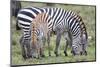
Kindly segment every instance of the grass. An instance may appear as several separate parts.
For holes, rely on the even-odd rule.
[[[70,54],[71,49],[69,47],[68,50],[68,56],[66,57],[63,52],[65,44],[65,42],[63,36],[60,43],[59,52],[60,56],[56,57],[54,53],[55,43],[56,36],[51,37],[51,55],[53,55],[49,57],[48,55],[48,51],[47,46],[46,44],[45,53],[46,57],[45,58],[37,59],[30,59],[24,60],[22,56],[21,55],[21,48],[19,42],[19,40],[21,36],[21,31],[17,31],[15,27],[16,27],[15,24],[16,26],[16,21],[14,20],[17,20],[13,17],[10,18],[12,18],[11,23],[11,28],[12,38],[11,36],[12,40],[12,45],[11,43],[12,48],[11,53],[12,51],[11,59],[12,57],[12,65],[20,65],[35,64],[42,64],[51,63],[55,63],[72,62],[87,61],[94,61],[96,60],[95,51],[96,53],[95,48],[96,50],[95,44],[96,46],[95,41],[95,34],[96,36],[95,31],[96,33],[95,28],[95,22],[96,24],[95,19],[96,21],[95,16],[95,7],[93,6],[84,6],[70,5],[66,5],[60,4],[62,5],[56,4],[52,6],[57,7],[58,7],[62,8],[66,10],[71,10],[77,13],[81,16],[82,16],[82,18],[86,26],[88,32],[88,36],[91,37],[88,41],[89,41],[88,43],[87,52],[88,50],[88,55],[86,56],[72,56],[71,52]],[[23,9],[25,7],[35,6],[40,7],[45,7],[46,5],[47,4],[39,3],[23,2],[22,1],[22,5]]]

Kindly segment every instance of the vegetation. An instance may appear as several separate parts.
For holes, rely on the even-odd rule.
[[[89,38],[88,41],[88,45],[87,49],[88,55],[86,56],[72,56],[71,52],[70,54],[71,50],[72,49],[68,48],[68,54],[67,58],[66,56],[64,56],[63,50],[64,52],[65,42],[65,41],[63,37],[62,38],[60,43],[59,52],[60,56],[56,57],[54,53],[55,43],[56,36],[54,34],[51,38],[51,51],[52,55],[51,53],[52,56],[49,57],[48,54],[47,44],[46,43],[45,53],[46,57],[45,58],[37,59],[32,58],[30,59],[24,60],[21,54],[21,48],[19,42],[19,40],[21,36],[21,31],[17,31],[16,28],[16,21],[14,20],[17,20],[13,17],[10,18],[12,18],[11,21],[11,32],[12,36],[11,51],[12,65],[19,65],[34,64],[42,64],[51,63],[55,63],[72,62],[87,61],[95,61],[96,59],[96,50],[95,52],[96,48],[96,44],[95,41],[96,43],[95,38],[96,38],[95,35],[96,35],[95,32],[96,32],[95,30],[96,26],[95,28],[96,22],[95,16],[96,18],[95,13],[95,6],[80,6],[82,5],[78,6],[76,5],[60,4],[55,4],[52,6],[50,7],[58,7],[62,8],[66,10],[71,10],[77,13],[81,16],[82,16],[84,22],[86,26]],[[47,4],[45,3],[39,3],[25,2],[21,2],[23,8],[26,7],[34,6],[39,7],[47,7]]]

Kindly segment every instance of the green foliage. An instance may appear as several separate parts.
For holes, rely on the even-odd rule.
[[[77,13],[81,16],[82,16],[82,18],[85,24],[87,29],[88,35],[90,38],[89,37],[88,42],[89,40],[87,49],[88,55],[86,56],[72,56],[71,52],[70,54],[71,50],[72,49],[68,48],[68,54],[67,58],[66,56],[64,56],[63,50],[64,52],[65,42],[65,41],[63,37],[62,38],[60,44],[59,51],[59,55],[61,56],[57,57],[55,56],[54,51],[55,46],[56,42],[55,43],[56,36],[53,35],[51,38],[50,50],[51,50],[52,55],[50,58],[48,55],[48,47],[46,43],[45,47],[45,53],[46,57],[45,58],[37,59],[30,59],[24,60],[21,54],[21,48],[19,42],[19,40],[21,36],[21,31],[16,31],[15,27],[16,23],[15,19],[16,21],[16,19],[12,17],[11,28],[11,33],[12,43],[11,41],[12,47],[12,56],[11,54],[12,60],[12,65],[17,65],[21,64],[19,65],[32,64],[38,64],[53,63],[57,63],[70,62],[85,61],[93,61],[97,60],[94,58],[96,57],[95,54],[96,51],[94,50],[96,49],[95,44],[96,46],[95,41],[95,34],[96,36],[95,31],[96,33],[95,28],[96,21],[95,16],[95,7],[93,6],[84,6],[70,5],[56,4],[52,6],[51,7],[55,6],[53,7],[58,7],[62,8],[66,10],[71,10]],[[22,2],[22,6],[23,8],[26,7],[34,6],[37,7],[46,7],[47,5],[43,3],[38,3],[26,2]],[[49,5],[48,7],[50,7]]]

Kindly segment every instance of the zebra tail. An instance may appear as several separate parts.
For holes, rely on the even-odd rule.
[[[16,20],[16,30],[21,30],[21,29],[18,25],[18,20]]]

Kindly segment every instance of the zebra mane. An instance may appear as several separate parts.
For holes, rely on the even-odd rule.
[[[73,15],[72,18],[77,19],[75,20],[79,23],[80,27],[80,31],[81,29],[80,33],[81,39],[81,43],[85,44],[83,43],[85,43],[84,40],[87,41],[88,37],[85,25],[82,19],[82,17],[77,14]]]
[[[81,30],[81,37],[84,33],[86,36],[86,40],[88,37],[85,25],[82,19],[82,17],[77,14],[76,16],[76,13],[73,17],[79,22]]]

